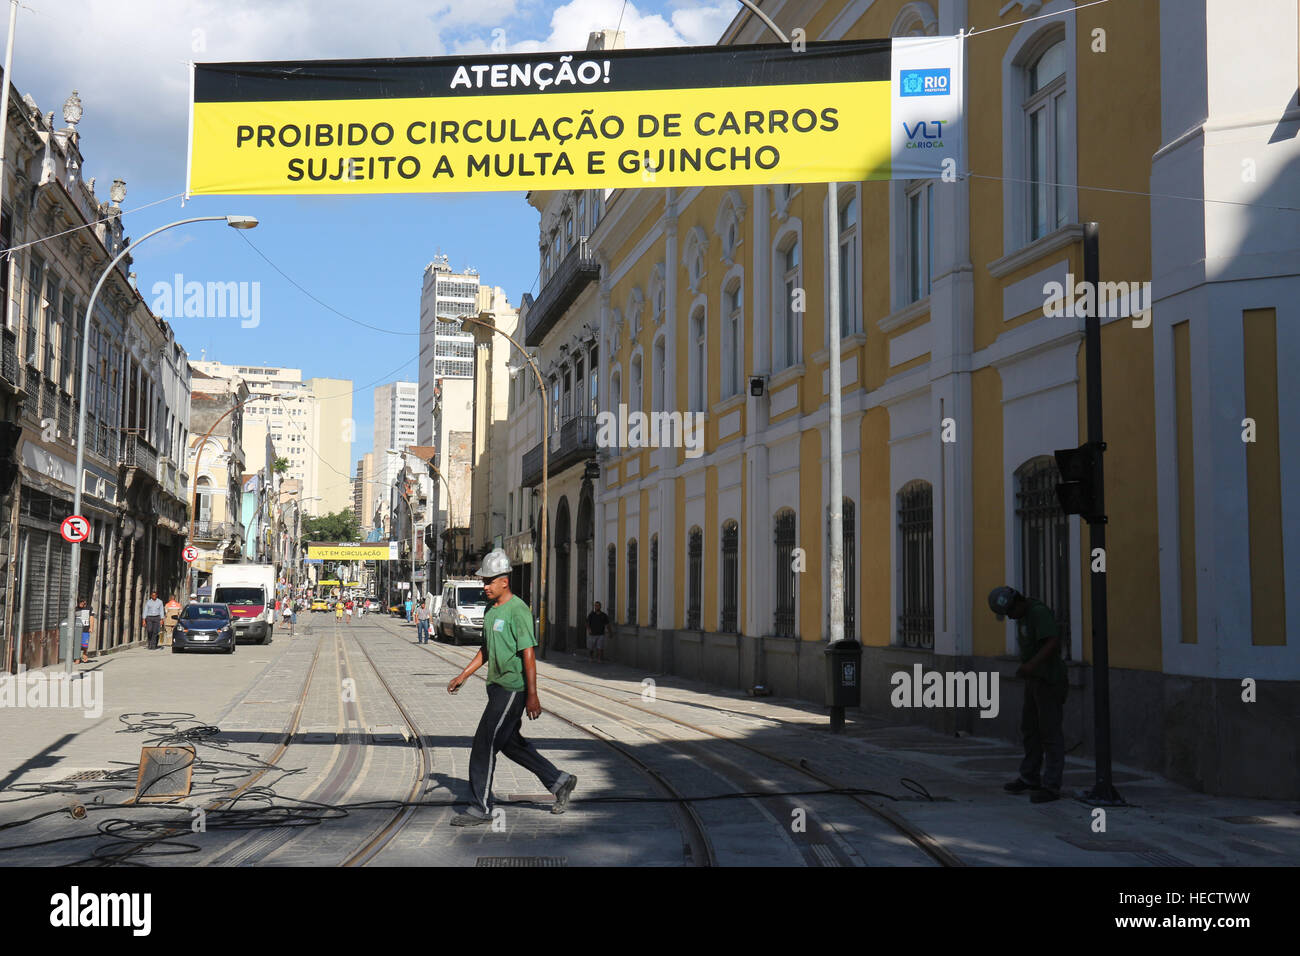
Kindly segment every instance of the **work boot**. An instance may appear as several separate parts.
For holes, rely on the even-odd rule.
[[[1038,785],[1029,784],[1019,777],[1018,778],[1004,785],[1004,790],[1010,793],[1018,794],[1028,791],[1040,791],[1042,788]]]
[[[571,795],[576,786],[576,776],[572,774],[568,774],[568,779],[559,788],[555,793],[555,803],[552,809],[552,814],[559,814],[564,813],[567,809]]]
[[[481,816],[466,812],[457,814],[450,820],[450,825],[457,827],[470,827],[484,825],[491,822],[491,816]]]

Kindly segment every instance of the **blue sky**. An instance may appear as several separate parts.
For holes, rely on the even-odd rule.
[[[105,201],[113,178],[126,179],[125,226],[131,237],[186,216],[248,214],[262,220],[258,229],[241,234],[213,222],[181,227],[142,244],[133,266],[147,302],[157,281],[260,282],[260,323],[245,329],[239,319],[174,318],[171,325],[193,359],[303,368],[304,375],[350,379],[358,388],[352,409],[357,426],[354,461],[372,447],[373,385],[417,376],[419,298],[424,267],[439,250],[450,256],[453,267],[476,267],[484,281],[504,288],[512,304],[537,285],[537,214],[518,193],[357,198],[199,197],[180,207],[185,180],[189,60],[210,61],[441,55],[506,50],[582,49],[591,30],[615,27],[621,16],[629,47],[713,43],[741,6],[731,0],[692,2],[577,0],[565,4],[526,0],[448,0],[430,5],[388,0],[138,0],[109,4],[92,0],[24,0],[18,16],[13,71],[14,86],[59,120],[64,100],[76,88],[84,106],[80,130],[86,178],[95,177],[97,194]],[[395,334],[362,329],[315,303],[278,274],[248,242],[282,271],[338,312]]]

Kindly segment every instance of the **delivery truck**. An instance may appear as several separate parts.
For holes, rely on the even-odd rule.
[[[237,642],[251,641],[267,644],[272,642],[276,593],[276,568],[269,564],[222,564],[214,567],[211,582],[213,603],[228,605],[235,627]]]

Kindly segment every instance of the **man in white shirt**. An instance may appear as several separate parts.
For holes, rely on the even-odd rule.
[[[146,601],[144,607],[142,623],[146,630],[148,641],[148,649],[153,650],[159,647],[159,637],[165,606],[159,599],[156,591],[152,591],[150,600]]]

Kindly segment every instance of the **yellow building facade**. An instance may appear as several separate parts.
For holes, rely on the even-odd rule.
[[[594,516],[580,587],[572,562],[561,564],[562,621],[577,622],[600,599],[616,624],[611,656],[635,666],[821,701],[829,623],[828,255],[840,255],[847,635],[864,643],[862,710],[878,716],[1017,739],[1020,696],[1014,628],[987,611],[986,594],[1006,583],[1043,600],[1054,610],[1071,665],[1065,736],[1091,750],[1093,738],[1090,567],[1105,560],[1115,757],[1212,791],[1278,796],[1300,792],[1300,751],[1284,717],[1300,699],[1300,514],[1280,493],[1300,476],[1300,453],[1284,440],[1299,397],[1280,369],[1299,354],[1296,240],[1283,208],[1296,199],[1297,141],[1274,133],[1290,113],[1250,113],[1270,90],[1281,104],[1296,85],[1296,5],[1264,2],[1275,36],[1249,36],[1220,0],[1171,5],[1149,0],[1076,8],[1069,1],[1005,3],[792,0],[763,6],[788,34],[801,27],[810,41],[965,32],[965,157],[955,181],[841,183],[836,211],[823,184],[612,191],[586,243],[598,263],[600,411],[669,413],[673,438],[668,448],[643,435],[597,442]],[[1086,523],[1060,512],[1054,452],[1086,440],[1084,321],[1070,294],[1083,281],[1082,224],[1100,223],[1107,552],[1091,554]],[[972,710],[894,710],[889,675],[912,668],[998,671],[1003,685],[1000,716],[982,720]],[[742,11],[719,42],[771,42],[761,22]],[[1240,704],[1245,678],[1265,686],[1273,707]],[[839,250],[828,248],[828,216],[839,218]],[[1238,90],[1260,58],[1272,65]],[[702,426],[699,441],[670,416]]]

